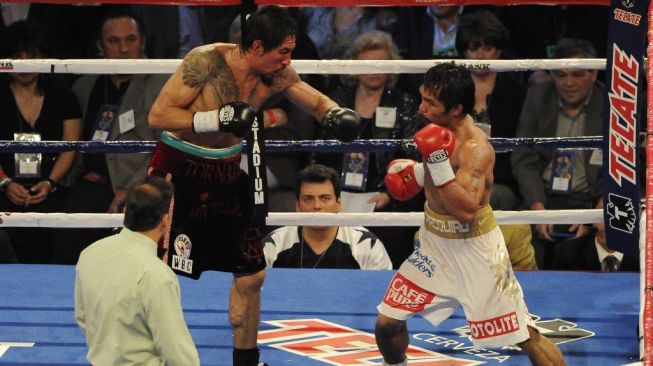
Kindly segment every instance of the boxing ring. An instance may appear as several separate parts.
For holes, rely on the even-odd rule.
[[[376,315],[375,307],[383,295],[393,271],[318,270],[269,269],[262,293],[262,308],[259,343],[262,353],[261,360],[271,365],[379,365],[380,361],[373,334]],[[631,273],[548,272],[517,272],[530,311],[539,318],[537,324],[541,332],[557,343],[570,365],[615,366],[637,361],[639,351],[635,336],[639,309],[638,275]],[[75,323],[73,305],[74,267],[49,265],[0,265],[0,365],[87,365],[85,339]],[[232,346],[230,326],[227,320],[228,291],[231,279],[230,274],[206,271],[198,282],[179,276],[185,318],[198,349],[202,366],[224,366],[230,363]],[[408,322],[410,338],[410,365],[528,365],[528,359],[524,354],[513,349],[472,349],[463,313],[459,310],[449,319],[436,328],[419,316]]]
[[[378,365],[382,361],[373,337],[376,308],[394,271],[319,270],[269,269],[263,289],[259,345],[262,351],[261,361],[274,365]],[[530,312],[536,316],[538,329],[558,345],[570,365],[620,365],[636,363],[641,355],[637,335],[640,307],[640,275],[633,273],[601,273],[545,271],[517,272]],[[0,265],[0,365],[87,365],[85,340],[75,322],[73,305],[74,265]],[[226,365],[231,358],[232,338],[227,316],[230,274],[206,271],[198,281],[179,276],[184,314],[199,353],[202,365]],[[453,316],[436,328],[419,316],[408,321],[410,344],[408,352],[410,365],[529,365],[528,357],[513,347],[489,350],[473,348],[464,316],[460,307]],[[172,73],[180,60],[0,60],[0,65],[10,64],[11,70],[0,67],[0,72],[86,73]],[[417,226],[423,219],[423,212],[410,213],[338,214],[269,213],[268,225],[298,225],[315,222],[326,225]],[[393,61],[295,60],[292,65],[299,73],[338,74],[383,73],[424,73],[435,61]],[[119,227],[123,223],[121,214],[0,213],[1,226],[46,227]],[[83,152],[151,152],[155,146],[152,141],[106,142],[26,142],[0,141],[0,152],[58,152],[72,150]],[[373,151],[414,148],[411,141],[372,140],[343,143],[335,141],[266,141],[267,152],[312,151]],[[591,223],[602,219],[602,210],[562,210],[538,212],[496,212],[498,223]],[[509,60],[487,61],[456,60],[472,67],[489,64],[494,71],[541,70],[580,67],[602,70],[606,65],[604,58],[584,60]],[[497,152],[527,146],[599,149],[602,137],[573,138],[491,139]],[[646,333],[653,326],[649,308],[651,273],[651,238],[641,237],[647,241],[645,348],[651,348],[650,334]],[[578,0],[559,3],[605,5],[604,1]],[[653,207],[653,191],[647,191],[647,211]],[[321,2],[326,6],[350,5],[338,0]],[[486,3],[473,1],[442,1],[437,4]],[[653,139],[647,135],[648,154],[653,154]],[[381,0],[359,5],[389,5]],[[649,116],[649,130],[653,130],[653,117]],[[641,233],[653,230],[653,221]],[[299,5],[295,0],[289,0],[286,5]],[[650,165],[646,175],[653,173]]]

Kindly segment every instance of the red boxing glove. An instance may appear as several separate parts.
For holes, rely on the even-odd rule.
[[[449,161],[449,157],[453,152],[455,145],[455,137],[452,131],[445,127],[434,124],[430,124],[416,132],[413,138],[417,147],[426,163],[433,182],[436,187],[440,188],[455,180],[455,175]]]
[[[389,194],[396,199],[401,201],[405,201],[413,197],[419,193],[423,186],[424,182],[424,173],[423,164],[417,162],[409,159],[395,159],[388,166],[386,175],[384,179],[385,186]]]

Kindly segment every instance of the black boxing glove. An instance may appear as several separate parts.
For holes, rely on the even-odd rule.
[[[325,131],[330,133],[339,140],[347,142],[355,140],[358,136],[360,132],[361,120],[357,112],[347,108],[337,106],[331,108],[327,111],[322,119],[322,125]]]
[[[221,109],[201,112],[195,112],[193,116],[192,126],[195,133],[213,132],[223,132],[232,133],[236,136],[241,138],[246,136],[250,130],[255,118],[255,112],[253,108],[247,104],[239,101],[224,104]]]

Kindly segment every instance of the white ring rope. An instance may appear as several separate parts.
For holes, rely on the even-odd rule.
[[[566,68],[605,69],[606,59],[592,59],[488,60],[439,60],[294,60],[292,65],[299,74],[348,74],[352,75],[370,73],[423,73],[435,64],[452,61],[472,69],[482,69],[496,71],[516,71],[561,69]],[[0,72],[74,73],[79,74],[166,74],[174,72],[181,62],[181,59],[76,59],[60,60],[56,59],[0,60]],[[273,226],[298,225],[354,226],[419,226],[424,220],[423,212],[405,213],[269,213],[267,224]],[[0,214],[0,226],[11,227],[70,227],[87,228],[118,227],[122,226],[123,214],[89,214],[41,213],[29,212],[27,213],[8,213]],[[585,210],[519,211],[494,211],[499,224],[539,224],[593,223],[602,220],[602,209]]]
[[[346,74],[350,75],[376,73],[424,73],[431,67],[442,62],[454,62],[472,69],[479,69],[503,72],[512,71],[545,70],[572,68],[578,68],[604,70],[606,66],[606,59],[546,59],[528,60],[524,59],[514,60],[469,60],[465,59],[449,60],[435,60],[292,60],[292,66],[299,74]],[[68,59],[64,60],[54,59],[36,59],[22,60],[0,59],[0,72],[68,73],[81,74],[172,74],[182,61],[178,59]]]
[[[420,226],[424,219],[423,212],[383,213],[286,213],[270,213],[266,221],[269,226],[295,226],[306,225],[339,226]],[[6,213],[0,213],[0,227],[43,227],[66,228],[97,228],[122,227],[123,214],[77,213],[73,214],[59,213]],[[602,220],[603,212],[599,209],[589,209],[585,210],[552,210],[530,211],[494,211],[498,224],[544,224],[593,223]]]

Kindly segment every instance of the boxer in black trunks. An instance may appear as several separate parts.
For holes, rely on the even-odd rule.
[[[166,253],[168,262],[180,274],[198,278],[204,269],[232,272],[234,276],[230,294],[229,318],[234,333],[234,366],[258,365],[257,335],[260,312],[260,291],[265,275],[265,262],[261,247],[262,231],[252,214],[253,196],[248,190],[247,177],[238,167],[243,136],[258,129],[255,113],[273,95],[280,93],[322,123],[323,128],[331,129],[337,138],[353,139],[360,127],[360,117],[353,111],[340,107],[329,98],[301,80],[290,65],[292,52],[295,47],[296,23],[284,8],[267,6],[252,14],[245,23],[240,44],[211,44],[192,49],[164,87],[149,114],[150,127],[165,130],[151,161],[150,174],[169,176],[176,187],[171,232],[163,239],[168,244]]]

